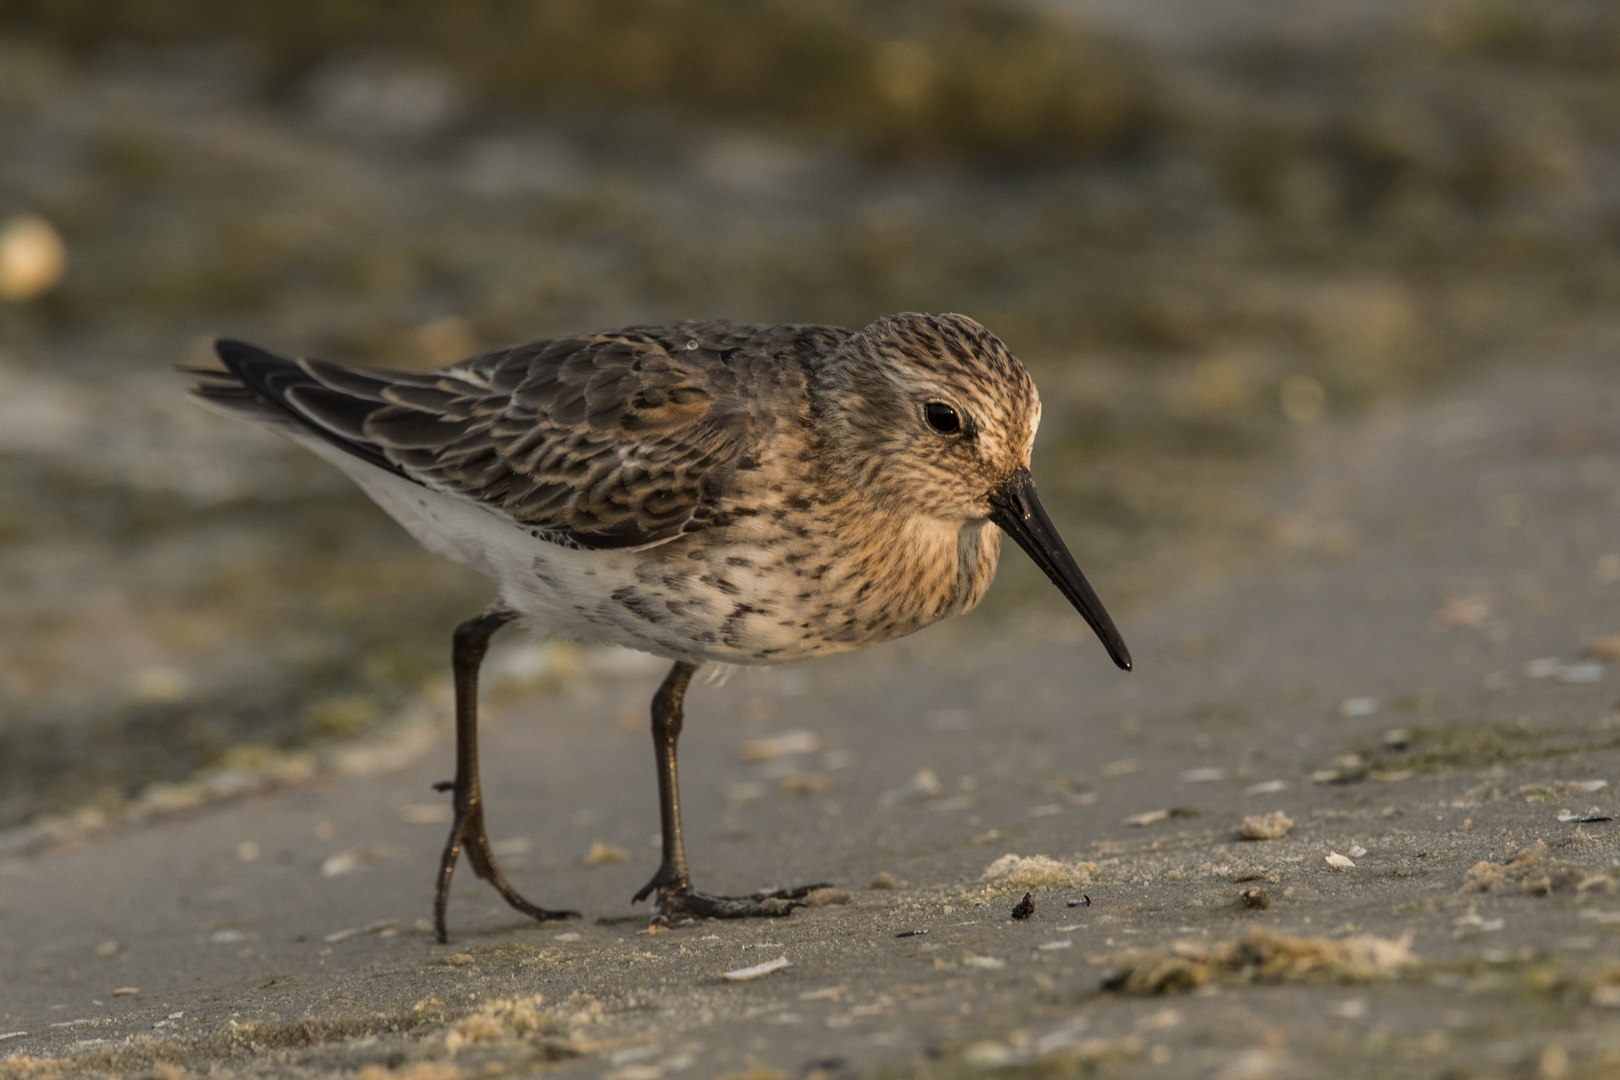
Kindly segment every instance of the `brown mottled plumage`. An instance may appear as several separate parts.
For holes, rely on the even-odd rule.
[[[473,691],[478,660],[493,629],[516,618],[538,631],[642,649],[677,661],[654,707],[665,808],[665,859],[654,881],[662,913],[765,914],[791,910],[792,900],[725,903],[689,890],[674,803],[674,742],[686,681],[700,662],[773,663],[833,653],[901,636],[977,605],[994,575],[1001,531],[1006,528],[1085,615],[1122,668],[1130,665],[1122,642],[1037,502],[1027,468],[1041,405],[1030,375],[993,334],[964,315],[886,316],[857,333],[836,327],[677,323],[552,339],[494,352],[429,375],[352,369],[316,360],[288,360],[235,341],[218,343],[229,372],[201,372],[195,396],[234,415],[269,423],[342,468],[429,549],[477,568],[496,582],[500,600],[458,633],[458,815],[441,876],[439,915],[458,843],[467,839],[474,866],[524,911],[550,917],[509,891],[484,848],[473,745]]]

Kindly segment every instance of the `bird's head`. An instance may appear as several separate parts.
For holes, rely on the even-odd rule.
[[[814,375],[813,396],[829,454],[852,487],[885,510],[899,515],[932,517],[957,527],[992,520],[1023,547],[1093,627],[1120,668],[1132,664],[1122,639],[1041,506],[1030,473],[1030,458],[1042,407],[1031,375],[996,336],[967,316],[908,313],[883,317],[845,341]]]

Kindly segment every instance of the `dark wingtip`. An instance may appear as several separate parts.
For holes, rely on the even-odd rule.
[[[213,348],[215,353],[221,361],[234,371],[241,362],[264,356],[274,356],[263,349],[237,339],[222,337],[214,339]]]

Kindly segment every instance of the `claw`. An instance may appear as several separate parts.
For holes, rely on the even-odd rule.
[[[664,876],[662,868],[633,896],[632,903],[639,903],[647,899],[656,890],[662,890],[668,883],[663,880]]]

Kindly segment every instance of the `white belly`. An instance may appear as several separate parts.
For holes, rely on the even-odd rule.
[[[429,489],[373,466],[319,440],[294,436],[297,441],[341,469],[428,550],[479,571],[496,584],[501,600],[537,633],[632,648],[670,658],[750,664],[779,662],[840,651],[853,646],[808,639],[791,619],[777,617],[783,606],[769,578],[735,574],[721,585],[705,584],[702,564],[661,558],[653,551],[572,549],[532,536],[527,530],[469,500]]]

